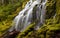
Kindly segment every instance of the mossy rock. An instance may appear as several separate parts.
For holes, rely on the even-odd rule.
[[[49,18],[47,19],[52,18],[52,16],[54,16],[56,12],[56,1],[54,0],[47,0],[46,7],[46,11],[47,9],[46,14],[46,18]]]

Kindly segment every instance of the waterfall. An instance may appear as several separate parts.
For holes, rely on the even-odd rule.
[[[22,31],[25,30],[26,27],[29,26],[29,24],[31,24],[32,23],[32,20],[34,21],[33,19],[35,19],[35,20],[39,20],[39,22],[37,23],[37,25],[35,26],[35,29],[39,28],[41,26],[41,24],[43,24],[45,20],[45,11],[46,11],[46,6],[45,5],[46,4],[47,0],[35,0],[33,1],[33,0],[30,0],[29,2],[27,2],[27,4],[25,6],[25,8],[22,11],[19,12],[19,14],[15,18],[13,22],[15,22],[12,24],[13,26],[9,29],[9,31],[13,31],[15,29],[16,31]],[[35,12],[33,11],[35,6],[36,6]],[[34,13],[36,13],[34,14]],[[32,18],[34,18],[32,19]],[[35,19],[36,18],[36,19]]]

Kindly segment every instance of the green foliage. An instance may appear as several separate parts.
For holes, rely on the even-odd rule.
[[[30,24],[26,29],[23,29],[25,30],[21,32],[23,33],[21,33],[16,37],[19,38],[24,38],[27,34],[28,36],[28,32],[30,35],[30,32],[34,30],[34,27],[35,23],[32,23],[34,24]]]
[[[0,18],[1,22],[3,20],[5,20],[11,16],[13,13],[14,14],[14,11],[17,11],[15,10],[19,7],[19,3],[15,4],[16,5],[9,4],[6,6],[1,7],[0,12]],[[12,17],[13,20],[14,15]],[[16,14],[17,14],[17,13],[16,12]]]
[[[0,22],[0,36],[4,34],[4,32],[8,30],[11,26],[10,26],[12,22],[12,20],[7,20]]]

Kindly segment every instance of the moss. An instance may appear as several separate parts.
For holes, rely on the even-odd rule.
[[[34,27],[35,23],[32,23],[34,24],[30,24],[24,31],[21,31],[23,32],[19,34],[17,38],[22,38],[26,36],[27,34],[28,36],[28,33],[34,30]]]
[[[56,8],[55,4],[56,6],[56,1],[54,0],[48,0],[46,4],[46,10],[47,8],[46,14],[46,18],[52,18],[52,15],[53,17],[56,12]]]

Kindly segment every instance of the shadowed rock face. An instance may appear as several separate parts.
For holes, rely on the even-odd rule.
[[[54,33],[50,35],[50,38],[60,38],[60,30],[55,30],[57,31],[50,31]]]

